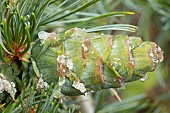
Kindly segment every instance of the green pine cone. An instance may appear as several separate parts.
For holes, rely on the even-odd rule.
[[[34,45],[31,52],[33,65],[29,69],[35,72],[30,72],[30,76],[33,76],[33,73],[42,78],[45,83],[47,82],[48,84],[53,83],[58,85],[58,89],[62,94],[69,95],[77,95],[84,94],[89,91],[98,91],[102,89],[111,88],[119,88],[123,86],[124,82],[128,82],[140,79],[146,77],[146,73],[154,70],[158,62],[161,62],[163,59],[163,53],[160,47],[153,42],[142,42],[140,37],[129,37],[126,35],[120,35],[114,36],[110,35],[98,34],[92,34],[88,33],[84,30],[77,28],[73,29],[69,30],[62,35],[60,35],[53,33],[40,32],[39,37],[41,40]]]

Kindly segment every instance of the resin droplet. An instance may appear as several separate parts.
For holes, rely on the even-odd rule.
[[[38,36],[41,42],[41,44],[44,44],[46,39],[49,37],[49,33],[48,33],[44,31],[40,31],[38,34]]]
[[[47,90],[47,89],[49,86],[47,82],[44,82],[43,78],[41,77],[40,77],[37,83],[36,89],[39,91],[41,91],[43,89]]]
[[[9,93],[12,98],[13,100],[16,92],[17,92],[15,87],[15,83],[13,82],[8,81],[2,73],[0,73],[0,93],[3,93],[3,91],[7,91],[5,92]]]
[[[62,86],[65,82],[65,77],[59,77],[59,86]]]
[[[78,82],[74,81],[72,85],[72,86],[80,91],[80,92],[85,93],[86,91],[86,89],[83,83]]]
[[[146,73],[143,77],[144,78],[139,79],[143,82],[149,78],[147,74]]]
[[[71,62],[71,58],[70,60],[67,56],[63,55],[59,55],[57,58],[57,62],[65,66],[70,70],[72,70],[74,65],[72,61]],[[64,70],[63,69],[63,71],[64,71]]]

